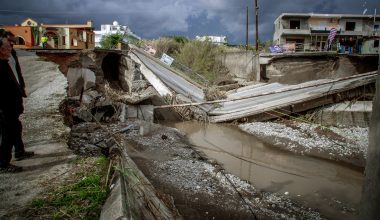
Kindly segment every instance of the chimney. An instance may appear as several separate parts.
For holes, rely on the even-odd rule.
[[[93,22],[94,21],[90,20],[88,21],[87,22],[87,26],[89,27],[93,27]]]

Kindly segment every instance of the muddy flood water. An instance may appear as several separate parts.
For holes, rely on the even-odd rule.
[[[165,123],[166,126],[174,127],[185,133],[190,142],[200,151],[204,152],[208,157],[216,160],[223,165],[226,171],[248,181],[259,190],[282,194],[290,197],[294,200],[306,206],[317,210],[325,217],[329,219],[356,219],[358,214],[358,208],[361,196],[361,189],[363,180],[363,176],[362,172],[343,165],[325,160],[294,154],[279,150],[262,142],[256,137],[241,131],[237,126],[221,124],[207,124],[195,122],[180,122],[176,123]]]

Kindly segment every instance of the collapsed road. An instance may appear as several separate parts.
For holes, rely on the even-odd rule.
[[[138,49],[132,50],[142,62],[155,74],[161,79],[164,84],[177,93],[190,98],[187,104],[172,106],[192,106],[196,105],[203,109],[210,116],[209,120],[212,122],[225,122],[240,119],[263,120],[269,117],[263,117],[263,113],[272,111],[278,117],[282,116],[280,111],[287,111],[282,115],[286,115],[304,111],[329,104],[339,102],[346,99],[351,99],[362,96],[368,91],[374,90],[376,72],[372,72],[348,77],[331,80],[326,79],[307,82],[296,85],[285,85],[277,83],[262,84],[244,87],[229,92],[226,100],[218,100],[209,102],[205,101],[204,92],[198,87],[179,76],[168,68],[159,63],[149,55]],[[215,108],[210,104],[220,104]],[[157,108],[172,107],[169,105]]]
[[[200,102],[205,101],[199,89],[195,89],[191,85],[188,90],[171,88],[163,79],[160,83],[161,89],[156,89],[159,82],[150,81],[142,67],[142,63],[149,69],[147,62],[161,66],[149,71],[153,72],[165,68],[151,60],[133,60],[133,55],[124,52],[111,55],[127,63],[119,72],[107,72],[107,65],[114,65],[118,63],[105,64],[103,59],[109,52],[102,51],[101,57],[88,52],[78,56],[80,60],[73,66],[68,62],[65,74],[94,74],[94,77],[83,77],[77,81],[69,81],[67,103],[60,107],[71,127],[70,148],[78,154],[91,155],[102,154],[103,149],[110,150],[117,171],[110,184],[112,192],[102,214],[103,219],[126,217],[142,218],[143,216],[158,217],[165,219],[178,219],[182,218],[207,219],[269,219],[320,219],[332,217],[327,213],[319,214],[317,208],[309,208],[287,196],[286,192],[279,194],[255,188],[255,181],[247,182],[225,170],[219,161],[215,161],[202,153],[194,146],[186,140],[185,133],[152,123],[154,118],[151,105],[163,94],[169,95],[181,91],[191,106],[194,101]],[[367,82],[358,86],[373,84],[370,73],[356,77],[344,85],[351,85],[355,82]],[[136,86],[143,81],[149,81],[138,87],[128,88],[130,92],[120,89],[119,81],[133,79],[125,84]],[[231,98],[246,98],[242,91],[248,91],[253,87],[248,87],[229,93]],[[152,87],[157,90],[148,98],[140,95]],[[323,88],[317,95],[330,95],[330,91]],[[132,94],[140,98],[132,103],[127,101]],[[277,92],[296,88],[277,87]],[[270,87],[256,87],[258,95],[263,93],[262,89]],[[188,92],[192,88],[196,92],[193,99]],[[320,84],[308,83],[310,87],[322,85],[325,81]],[[118,134],[119,131],[127,128],[128,132]],[[350,210],[349,216],[355,216],[355,211]],[[336,81],[331,81],[329,85],[337,85]],[[85,85],[89,86],[84,90],[80,89]],[[162,91],[162,85],[168,87]],[[173,80],[178,83],[183,80]],[[107,75],[117,73],[121,75]],[[171,103],[161,102],[166,105]],[[82,84],[78,83],[82,79]]]

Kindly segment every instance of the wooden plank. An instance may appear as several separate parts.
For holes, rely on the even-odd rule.
[[[139,169],[132,159],[128,155],[125,149],[119,149],[119,146],[113,149],[113,152],[120,156],[119,161],[120,169],[118,170],[120,173],[120,177],[122,180],[122,190],[126,212],[125,215],[128,219],[148,219],[146,220],[162,219],[166,220],[183,219],[179,214],[178,211],[174,212],[168,208],[166,204],[162,200],[157,197],[155,188],[153,186],[145,176]]]

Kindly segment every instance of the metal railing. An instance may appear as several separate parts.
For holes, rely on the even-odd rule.
[[[317,43],[287,43],[279,46],[282,50],[280,51],[285,52],[308,52],[329,51],[331,52],[335,51],[339,51],[338,45],[335,41],[329,48],[326,48],[326,42],[321,42]]]
[[[199,83],[205,85],[203,86],[207,86],[209,83],[209,81],[203,76],[197,73],[185,65],[181,63],[176,60],[174,60],[171,66],[172,67],[180,71],[190,78],[190,79],[194,80]]]

